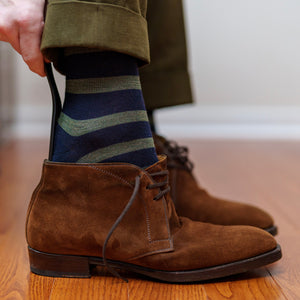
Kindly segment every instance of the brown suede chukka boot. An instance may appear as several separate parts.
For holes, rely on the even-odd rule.
[[[264,211],[254,206],[218,198],[211,195],[205,190],[199,186],[195,178],[192,173],[193,165],[188,158],[188,150],[186,147],[178,146],[175,142],[171,142],[160,136],[154,134],[154,138],[157,154],[166,154],[168,157],[168,169],[170,173],[170,182],[172,200],[173,200],[178,214],[196,221],[206,222],[214,224],[225,225],[251,225],[265,230],[273,235],[277,235],[277,229],[271,216]]]
[[[178,217],[169,194],[167,163],[165,157],[159,157],[159,162],[144,170],[131,164],[121,163],[88,164],[44,162],[41,181],[35,190],[28,211],[26,229],[31,270],[40,275],[64,277],[89,277],[92,265],[105,265],[112,274],[119,276],[114,268],[128,270],[167,282],[191,282],[221,277],[246,271],[278,260],[281,256],[281,249],[270,234],[257,228],[246,226],[223,226],[191,221],[190,219]]]

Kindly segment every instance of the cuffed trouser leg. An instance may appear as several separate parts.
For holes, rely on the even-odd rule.
[[[84,1],[78,0],[49,0],[47,8],[45,23],[41,47],[43,53],[46,58],[53,62],[57,70],[64,74],[63,54],[65,48],[83,47],[86,48],[95,48],[101,51],[114,51],[130,55],[137,58],[141,65],[150,62],[147,23],[145,17],[147,9],[147,0],[88,0]]]
[[[188,103],[192,103],[192,95],[190,81],[187,66],[187,58],[186,41],[184,23],[183,9],[181,0],[148,0],[148,5],[147,16],[150,47],[151,63],[140,69],[140,74],[145,102],[148,110],[153,110],[158,108]]]

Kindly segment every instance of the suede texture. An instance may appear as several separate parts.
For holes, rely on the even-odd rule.
[[[110,229],[123,210],[132,195],[136,176],[141,176],[141,181],[139,193],[128,212],[113,234],[107,247],[107,257],[111,259],[126,260],[142,256],[159,251],[169,251],[173,249],[169,225],[168,206],[164,198],[154,202],[153,198],[159,193],[159,189],[147,190],[146,186],[153,183],[150,175],[138,167],[128,164],[87,164],[57,163],[46,161],[44,164],[41,182],[34,194],[29,208],[27,220],[27,238],[29,246],[37,250],[50,253],[98,256],[102,256],[102,247]]]
[[[270,215],[264,211],[252,205],[222,199],[211,195],[204,189],[199,186],[191,170],[184,167],[182,163],[169,153],[171,152],[166,145],[167,140],[157,135],[154,135],[154,139],[157,153],[168,155],[168,167],[170,175],[170,180],[171,194],[178,214],[196,221],[206,222],[214,224],[225,225],[249,225],[264,229],[268,228],[274,225],[274,221]]]
[[[187,218],[181,217],[181,227],[173,233],[174,251],[167,253],[163,253],[149,256],[142,259],[131,261],[132,263],[161,270],[174,271],[198,269],[216,266],[237,261],[248,258],[270,251],[276,247],[276,241],[271,235],[263,230],[249,226],[223,226],[200,222],[193,221]]]
[[[257,228],[245,226],[221,226],[191,221],[190,219],[178,217],[169,193],[155,201],[155,196],[168,187],[166,175],[157,173],[167,169],[166,157],[159,155],[159,162],[145,170],[133,165],[123,163],[93,164],[83,164],[44,162],[41,181],[34,192],[28,209],[26,230],[28,243],[31,248],[48,253],[69,255],[102,256],[102,248],[107,235],[111,227],[122,212],[131,197],[134,188],[136,175],[140,177],[140,186],[134,202],[121,222],[112,235],[107,246],[107,258],[131,263],[149,268],[173,271],[198,269],[236,261],[252,257],[269,251],[277,247],[276,241],[271,235]],[[162,187],[149,189],[150,184],[164,183]]]

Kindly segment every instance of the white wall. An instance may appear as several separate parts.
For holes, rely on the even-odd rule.
[[[13,121],[14,113],[14,102],[15,98],[13,82],[14,80],[14,66],[9,62],[13,59],[13,55],[11,51],[9,51],[9,45],[4,43],[0,44],[0,143],[5,137],[7,130],[10,126]]]
[[[185,2],[191,54],[191,69],[194,79],[195,95],[199,102],[204,105],[299,105],[300,87],[299,83],[300,75],[300,0],[253,0],[249,1],[227,0],[190,0]]]
[[[245,138],[300,138],[300,2],[296,0],[253,0],[249,1],[227,0],[185,0],[185,8],[190,50],[190,67],[197,106],[192,108],[177,108],[159,113],[158,117],[162,124],[163,130],[167,130],[169,134],[175,136],[179,134],[186,136]],[[176,120],[183,124],[176,124]]]
[[[196,103],[194,107],[179,107],[160,111],[157,115],[161,130],[172,136],[197,135],[201,137],[260,138],[300,138],[300,0],[253,0],[249,1],[233,0],[185,0],[185,8],[190,57],[190,67]],[[19,103],[18,114],[18,122],[15,128],[16,133],[23,136],[33,134],[43,135],[48,134],[48,123],[50,116],[50,97],[45,80],[31,74],[19,59],[17,65],[18,71],[16,79],[17,102]],[[63,85],[62,78],[59,84]]]

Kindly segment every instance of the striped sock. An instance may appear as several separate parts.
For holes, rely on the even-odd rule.
[[[86,163],[101,162],[127,162],[143,167],[149,166],[157,161],[154,144],[142,94],[136,60],[129,56],[112,52],[91,52],[86,53],[74,53],[65,56],[66,70],[66,92],[63,110],[59,118],[55,133],[53,161]]]

